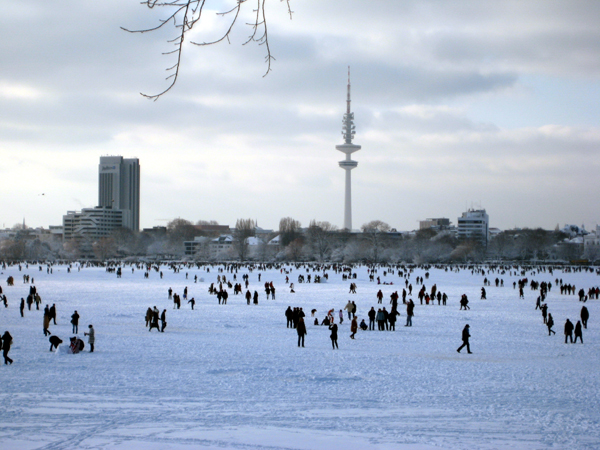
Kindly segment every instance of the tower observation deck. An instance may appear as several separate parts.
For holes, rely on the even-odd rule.
[[[336,145],[336,149],[347,155],[343,161],[339,161],[339,167],[346,171],[345,178],[345,192],[344,215],[344,229],[348,230],[352,230],[352,213],[351,190],[351,170],[357,167],[358,162],[351,159],[351,154],[361,149],[361,146],[352,143],[355,133],[354,118],[354,114],[351,110],[351,95],[350,72],[350,67],[348,70],[347,103],[347,110],[343,117],[343,122],[342,134],[344,138],[344,143],[340,145]]]

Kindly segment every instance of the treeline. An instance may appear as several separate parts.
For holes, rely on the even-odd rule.
[[[547,260],[571,261],[586,258],[593,262],[599,255],[583,253],[583,246],[569,243],[567,235],[559,230],[527,229],[503,231],[486,244],[475,240],[459,240],[449,231],[424,230],[408,233],[397,232],[384,222],[377,220],[364,224],[360,233],[350,233],[345,230],[340,230],[329,222],[312,220],[306,228],[297,220],[287,217],[280,220],[279,229],[269,233],[259,229],[253,219],[238,219],[234,229],[221,226],[215,221],[201,221],[193,222],[179,218],[170,221],[166,226],[138,233],[125,228],[115,229],[110,235],[94,240],[82,238],[63,242],[39,237],[30,229],[19,229],[14,237],[0,241],[0,259],[8,260],[39,259],[78,259],[82,257],[101,260],[132,257],[169,258],[185,258],[198,261],[318,261],[384,263],[404,262],[417,264],[455,262],[478,262],[491,259],[518,261]],[[192,254],[185,254],[184,241],[198,241]],[[214,241],[221,236],[219,242]]]

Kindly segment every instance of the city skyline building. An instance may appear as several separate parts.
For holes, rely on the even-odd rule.
[[[473,239],[479,241],[484,245],[487,245],[490,236],[489,229],[489,217],[485,209],[478,210],[470,209],[463,213],[461,217],[458,218],[457,233],[457,237],[460,239]]]
[[[131,158],[127,159],[120,156],[100,156],[99,175],[98,206],[122,211],[122,226],[130,229],[134,231],[139,231],[140,227],[139,221],[140,211],[140,167],[138,158]]]
[[[357,167],[358,162],[351,159],[351,154],[361,149],[361,145],[357,145],[352,142],[355,134],[354,114],[351,110],[351,95],[350,68],[348,67],[347,105],[346,112],[343,117],[343,125],[342,134],[344,138],[344,144],[336,145],[336,149],[347,156],[343,161],[339,161],[339,167],[345,170],[345,190],[344,213],[344,224],[343,228],[349,231],[352,231],[352,212],[351,189],[351,170]]]

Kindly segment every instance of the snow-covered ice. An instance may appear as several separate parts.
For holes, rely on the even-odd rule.
[[[426,273],[418,268],[410,275],[416,304],[413,327],[404,327],[407,312],[400,301],[396,331],[359,331],[355,340],[351,340],[348,319],[340,327],[339,350],[332,350],[327,327],[313,326],[309,311],[315,307],[320,321],[330,308],[343,309],[348,299],[357,302],[359,320],[373,306],[377,308],[376,291],[381,288],[389,311],[389,295],[405,286],[397,274],[384,276],[380,267],[377,275],[394,285],[379,285],[369,281],[366,267],[356,267],[358,294],[348,294],[349,282],[330,270],[327,284],[297,283],[297,276],[307,269],[293,267],[290,275],[297,292],[291,294],[279,269],[250,272],[250,289],[260,292],[259,305],[247,305],[243,296],[230,293],[227,305],[218,305],[216,297],[208,295],[208,284],[216,281],[217,269],[182,268],[178,274],[163,266],[164,279],[154,272],[145,280],[141,270],[125,268],[121,279],[101,268],[84,268],[67,273],[66,266],[54,266],[52,275],[31,265],[27,268],[7,267],[0,276],[0,282],[10,307],[0,307],[0,333],[9,330],[13,337],[12,366],[0,366],[1,393],[0,449],[13,449],[285,449],[312,450],[329,449],[600,449],[600,300],[587,301],[591,319],[582,344],[565,345],[562,329],[567,316],[576,324],[582,304],[575,295],[561,295],[555,278],[585,289],[600,285],[600,276],[585,272],[527,273],[528,279],[553,282],[547,302],[555,321],[556,336],[550,337],[534,304],[539,292],[526,288],[524,301],[511,286],[521,275],[491,274],[487,278],[503,278],[506,287],[487,286],[487,300],[478,299],[484,276],[432,268],[425,282],[428,292],[433,283],[449,296],[448,306],[419,305],[415,277]],[[43,305],[56,303],[59,319],[49,330],[66,341],[71,335],[70,315],[77,309],[80,315],[80,335],[86,342],[85,352],[75,355],[49,351],[49,343],[42,331],[42,311],[26,311],[22,319],[17,304],[30,290],[21,275],[33,276]],[[298,348],[296,331],[287,328],[284,313],[287,306],[302,306],[307,315],[306,348]],[[144,323],[146,309],[155,305],[168,313],[165,333],[149,332]],[[186,285],[197,302],[194,312],[184,300],[178,311],[166,296],[169,287],[181,295]],[[472,355],[456,353],[465,323],[470,323]],[[96,330],[95,353],[90,353],[83,333],[91,322]],[[273,281],[277,291],[277,300],[265,300],[264,281]],[[459,311],[459,298],[464,292],[469,296],[471,311]],[[9,274],[15,277],[15,287],[5,285]],[[239,269],[237,280],[249,270]],[[194,284],[194,274],[205,280]]]

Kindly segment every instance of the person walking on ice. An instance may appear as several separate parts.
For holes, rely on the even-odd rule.
[[[307,333],[306,327],[305,324],[303,317],[299,317],[297,326],[298,342],[298,347],[301,347],[300,346],[304,347],[304,337]]]
[[[462,349],[462,348],[467,347],[467,351],[470,355],[471,354],[469,341],[470,333],[469,326],[470,325],[466,324],[462,332],[462,339],[463,343],[457,350],[458,353],[460,353]]]
[[[331,333],[330,337],[332,342],[332,346],[334,350],[337,348],[339,349],[337,339],[338,341],[338,328],[337,324],[334,323],[329,326],[330,331],[331,329]]]
[[[576,344],[578,337],[583,345],[582,330],[582,326],[581,321],[578,321],[576,325],[575,326],[575,332],[574,330],[575,337],[574,344],[575,342]]]
[[[355,336],[358,329],[357,319],[355,316],[352,320],[351,327],[351,333],[350,337],[351,339],[355,339]]]
[[[565,344],[567,343],[567,339],[570,339],[570,342],[573,343],[573,331],[574,327],[572,323],[569,319],[566,319],[565,325],[564,326]]]
[[[13,360],[9,357],[8,356],[12,342],[12,337],[8,331],[5,331],[4,335],[2,335],[2,348],[5,365],[8,364],[12,364]]]
[[[546,322],[549,334],[549,336],[552,334],[556,334],[556,333],[552,328],[554,324],[554,321],[552,315],[549,313],[548,315],[547,322]]]

